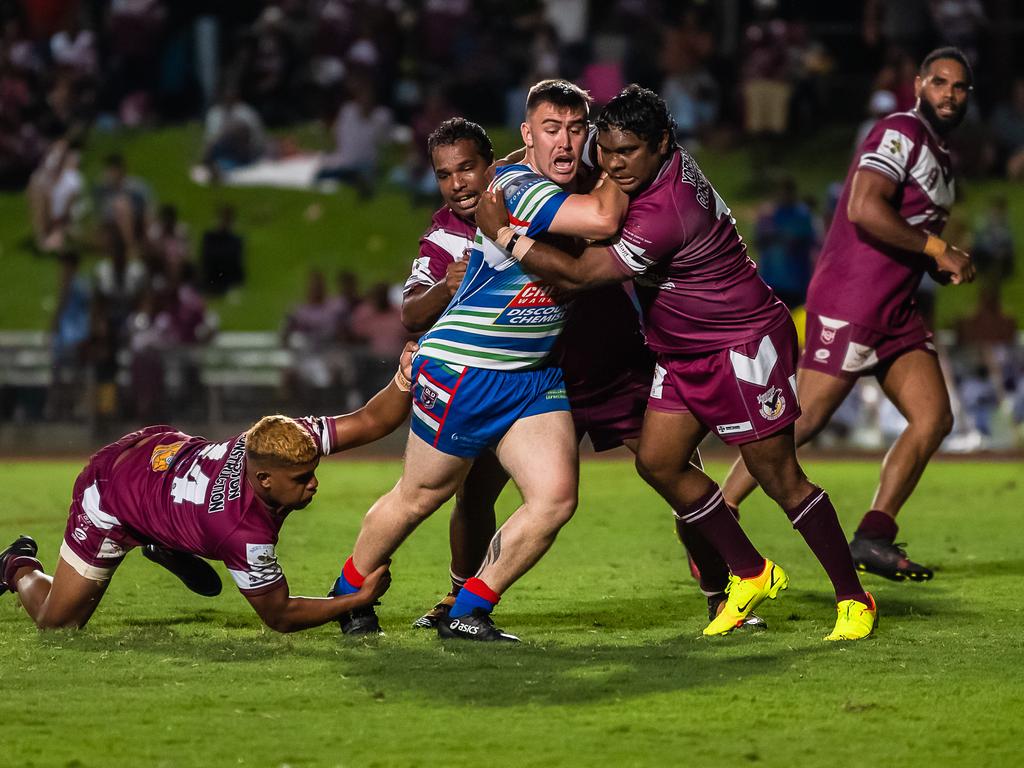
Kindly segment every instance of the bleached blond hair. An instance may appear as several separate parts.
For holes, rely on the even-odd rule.
[[[314,438],[295,419],[279,414],[262,417],[246,433],[246,454],[249,459],[257,462],[296,465],[310,463],[320,455]]]

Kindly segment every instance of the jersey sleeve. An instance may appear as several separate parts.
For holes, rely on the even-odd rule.
[[[882,174],[898,184],[904,182],[912,165],[912,157],[921,139],[914,118],[903,119],[891,117],[879,121],[869,133],[860,149],[857,168],[865,168]]]
[[[677,211],[663,211],[660,206],[643,201],[634,201],[630,207],[618,241],[609,246],[616,258],[616,264],[625,274],[640,275],[669,259],[680,250],[684,240],[681,219]]]
[[[445,245],[453,246],[457,237],[439,229],[433,229],[420,240],[419,254],[413,263],[411,272],[404,285],[403,292],[407,293],[417,285],[432,286],[444,278],[446,274],[448,265],[455,261],[455,257]]]
[[[335,419],[331,417],[320,417],[308,416],[303,418],[297,419],[298,423],[312,436],[317,446],[318,451],[321,456],[330,455],[334,449],[335,433]]]
[[[517,175],[505,188],[505,199],[509,214],[511,224],[518,227],[525,227],[527,236],[534,237],[546,234],[558,210],[570,195],[549,179],[534,173]]]
[[[268,535],[240,529],[222,543],[220,547],[221,557],[237,587],[243,594],[255,596],[265,594],[278,588],[286,583],[283,571],[276,556],[276,541],[271,541]]]

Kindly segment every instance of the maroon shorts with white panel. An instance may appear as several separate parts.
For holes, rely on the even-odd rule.
[[[894,331],[882,332],[845,320],[808,312],[807,317],[805,349],[799,367],[846,379],[855,379],[865,375],[883,375],[895,359],[913,350],[922,350],[936,355],[931,333],[926,327],[921,317],[915,313],[906,325]]]
[[[796,421],[801,413],[796,392],[796,368],[799,350],[795,327],[787,314],[785,321],[760,338],[725,349],[691,356],[659,354],[647,408],[668,413],[690,413],[726,443],[740,445],[762,439],[778,432]]]

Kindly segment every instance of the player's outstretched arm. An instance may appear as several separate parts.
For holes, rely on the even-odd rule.
[[[316,627],[337,619],[344,614],[354,609],[370,605],[388,590],[391,579],[388,565],[383,565],[367,576],[359,592],[349,595],[320,598],[291,596],[284,579],[280,587],[262,595],[245,595],[248,600],[263,622],[272,630],[285,633]]]
[[[511,236],[508,213],[504,202],[499,200],[498,193],[488,191],[483,194],[477,207],[476,221],[483,234],[521,261],[526,270],[554,287],[565,290],[583,290],[627,280],[631,276],[617,266],[617,259],[609,248],[604,246],[588,247],[579,257],[575,257],[553,246],[519,235]]]
[[[602,177],[589,194],[572,194],[564,201],[555,214],[548,229],[553,234],[568,235],[594,241],[604,241],[615,237],[619,231],[625,218],[629,203],[629,198],[618,185]]]
[[[418,348],[414,342],[408,342],[401,356],[398,370],[393,380],[361,408],[351,413],[335,417],[334,422],[335,433],[332,450],[335,453],[373,442],[389,434],[403,424],[409,414],[411,406],[411,372],[412,358]]]
[[[903,250],[924,253],[934,259],[938,271],[948,273],[950,282],[957,284],[974,281],[975,269],[970,256],[963,251],[910,225],[899,215],[894,201],[897,193],[897,183],[880,173],[867,169],[857,170],[853,180],[846,215],[854,225],[886,244]]]

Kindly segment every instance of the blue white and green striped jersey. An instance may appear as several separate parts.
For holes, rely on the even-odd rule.
[[[464,281],[437,323],[420,339],[420,352],[428,357],[448,364],[500,370],[526,370],[544,365],[565,323],[565,310],[534,277],[524,272],[519,262],[484,236],[478,228]],[[518,164],[499,168],[490,188],[503,190],[511,224],[519,232],[534,237],[545,234],[560,207],[570,195],[557,185],[528,166]]]

